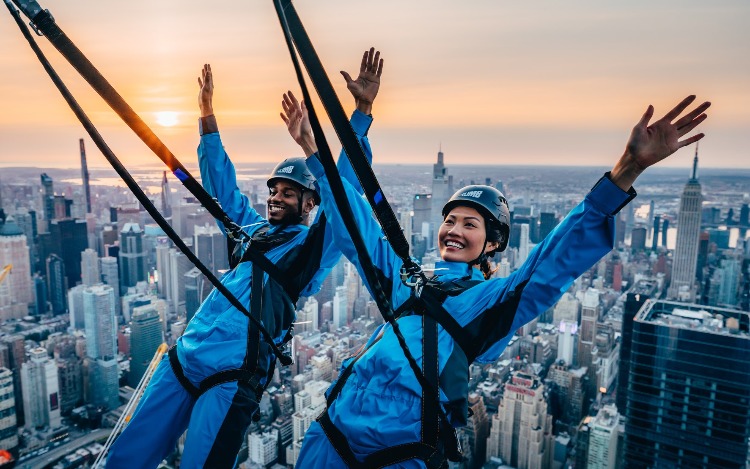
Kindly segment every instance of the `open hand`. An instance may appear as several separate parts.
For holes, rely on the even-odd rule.
[[[639,122],[633,129],[626,147],[626,151],[642,171],[668,157],[678,149],[698,141],[705,136],[702,132],[683,140],[679,140],[707,118],[705,112],[710,106],[711,102],[705,102],[692,111],[677,119],[690,104],[695,100],[696,96],[692,95],[686,98],[662,118],[649,125],[654,112],[653,106],[649,106]]]
[[[206,117],[213,114],[212,101],[214,86],[210,64],[204,64],[201,75],[198,79],[199,89],[198,100],[201,117]]]
[[[696,98],[692,95],[683,100],[663,117],[649,125],[654,112],[653,106],[649,105],[642,117],[633,129],[627,143],[625,152],[610,173],[610,179],[623,190],[628,190],[643,171],[649,167],[665,159],[679,149],[702,139],[704,134],[700,133],[686,139],[680,140],[708,117],[704,112],[710,107],[711,102],[705,102],[683,116],[679,117]]]
[[[358,109],[365,114],[371,114],[372,104],[378,93],[380,84],[380,79],[383,68],[383,59],[380,58],[380,51],[375,51],[374,47],[364,52],[361,63],[359,74],[356,80],[352,79],[350,75],[345,71],[340,72],[346,81],[347,87],[352,94]]]
[[[316,152],[317,150],[310,123],[307,109],[305,105],[304,101],[299,102],[290,90],[283,95],[282,106],[284,112],[280,113],[280,116],[287,126],[288,131],[291,137],[302,147],[305,152],[306,156]]]

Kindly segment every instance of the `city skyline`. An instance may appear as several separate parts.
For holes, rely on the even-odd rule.
[[[750,121],[750,64],[745,58],[750,33],[744,26],[750,16],[750,5],[739,0],[705,3],[671,0],[655,6],[646,2],[630,2],[626,5],[603,5],[590,1],[562,4],[509,5],[482,0],[468,9],[443,0],[430,6],[391,1],[379,2],[376,11],[359,4],[328,1],[296,5],[347,111],[353,107],[338,70],[355,71],[361,51],[372,45],[380,48],[386,61],[382,90],[374,109],[373,141],[376,162],[430,163],[439,145],[453,160],[481,164],[608,164],[621,150],[628,133],[649,103],[662,112],[676,99],[691,93],[712,101],[711,119],[698,130],[708,134],[702,145],[705,167],[750,167],[744,155]],[[157,4],[136,0],[113,16],[110,5],[73,0],[62,5],[47,4],[58,23],[184,163],[193,163],[197,141],[196,78],[203,63],[211,62],[216,78],[216,112],[227,149],[237,163],[269,162],[299,153],[278,117],[281,92],[298,89],[271,3],[223,2],[208,8],[195,0]],[[75,166],[82,131],[7,15],[0,37],[4,53],[0,65],[8,74],[0,85],[5,101],[0,167],[16,166],[21,162],[45,166]],[[119,157],[130,167],[154,162],[153,156],[81,81],[43,37],[38,41]],[[684,149],[666,165],[689,168],[691,151]],[[92,168],[107,165],[98,151],[90,150],[89,163]]]

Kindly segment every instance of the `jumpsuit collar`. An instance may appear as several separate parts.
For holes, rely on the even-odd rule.
[[[465,278],[473,280],[485,280],[481,270],[470,267],[467,263],[459,262],[440,261],[435,262],[435,269],[434,274],[440,278]]]

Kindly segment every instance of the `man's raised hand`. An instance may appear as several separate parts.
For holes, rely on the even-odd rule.
[[[346,81],[347,87],[354,97],[357,109],[366,114],[371,114],[372,109],[372,105],[378,93],[380,84],[380,78],[382,73],[384,60],[380,57],[380,51],[375,51],[374,47],[364,52],[361,63],[358,78],[354,79],[345,71],[340,72]]]

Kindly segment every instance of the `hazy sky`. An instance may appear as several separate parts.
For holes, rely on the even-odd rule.
[[[630,130],[650,102],[659,116],[688,93],[713,102],[708,122],[699,128],[708,135],[701,143],[701,166],[750,168],[750,0],[527,1],[477,0],[466,2],[443,0],[298,0],[295,4],[348,111],[354,106],[338,72],[342,68],[355,75],[362,52],[372,44],[381,50],[386,61],[381,92],[374,107],[375,120],[370,135],[377,162],[431,163],[441,143],[448,164],[611,164],[621,152]],[[127,0],[48,0],[40,3],[52,12],[59,25],[186,165],[196,161],[197,77],[204,62],[212,63],[216,83],[215,108],[225,146],[236,162],[272,161],[299,153],[278,116],[282,91],[298,89],[271,0]],[[4,7],[0,9],[0,57],[2,109],[0,116],[0,166],[77,166],[78,140],[85,133],[42,69]],[[119,158],[129,165],[155,162],[152,155],[60,57],[44,37],[37,39]],[[682,149],[667,164],[689,168],[692,149]],[[108,165],[87,137],[90,166]],[[160,118],[176,117],[176,125],[168,127],[159,124]]]

